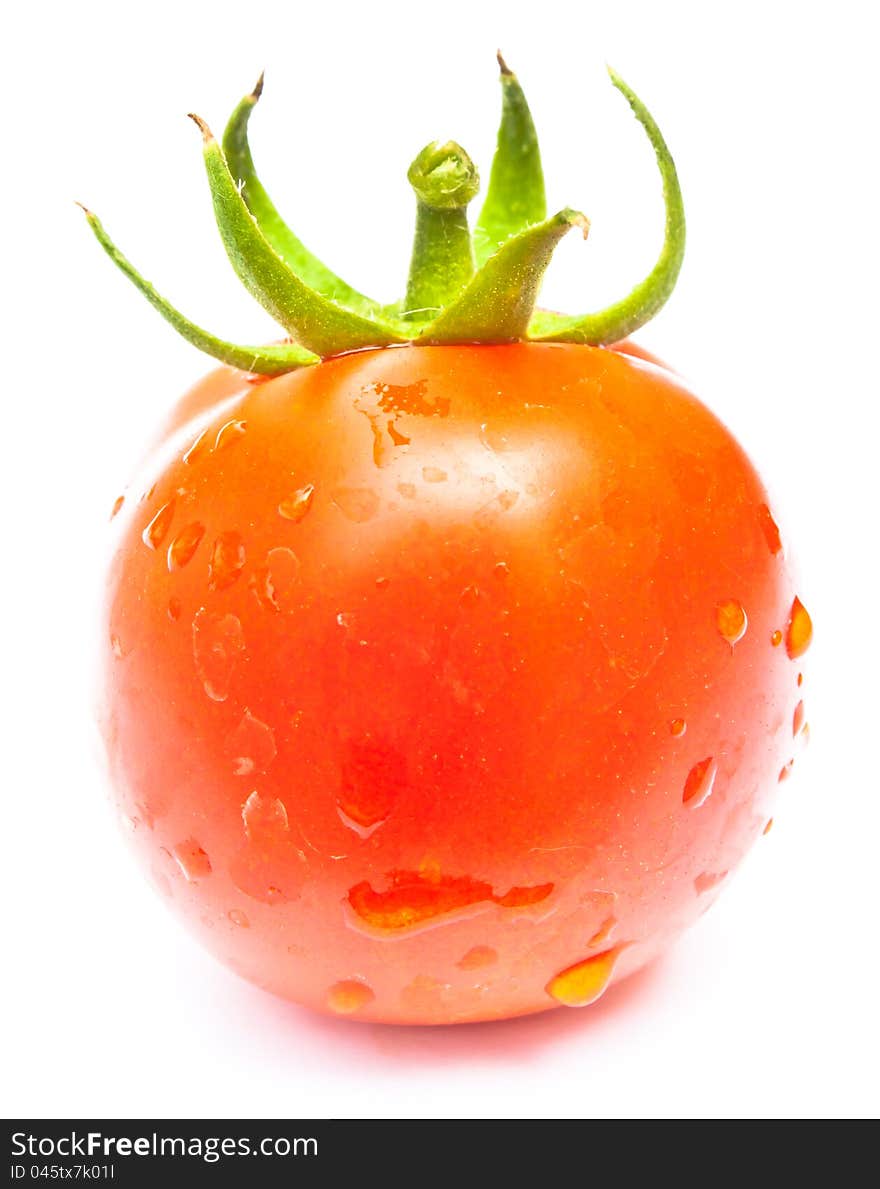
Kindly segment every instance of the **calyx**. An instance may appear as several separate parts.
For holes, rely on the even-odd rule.
[[[485,199],[473,230],[469,227],[466,209],[480,187],[477,170],[464,150],[454,142],[428,144],[414,161],[407,175],[416,195],[416,225],[410,272],[403,300],[386,306],[358,292],[315,257],[284,222],[256,174],[247,136],[248,121],[262,92],[263,80],[236,107],[219,142],[202,119],[192,116],[202,135],[204,159],[218,228],[231,265],[246,288],[283,328],[287,340],[273,345],[240,346],[216,337],[183,316],[131,264],[110,239],[96,215],[83,207],[93,233],[112,260],[161,314],[189,342],[224,363],[253,374],[279,375],[347,351],[398,344],[504,343],[518,340],[608,345],[622,340],[652,318],[669,298],[680,271],[686,241],[683,202],[674,163],[659,129],[644,104],[614,71],[608,70],[612,83],[622,93],[651,142],[661,176],[666,215],[663,248],[652,270],[628,295],[597,313],[571,316],[535,310],[540,286],[556,244],[574,226],[586,236],[590,225],[583,215],[569,207],[547,217],[542,164],[533,121],[521,85],[499,55],[503,101],[496,149]]]

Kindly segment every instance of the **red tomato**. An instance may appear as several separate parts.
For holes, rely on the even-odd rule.
[[[432,1023],[487,1019],[587,1003],[660,952],[700,914],[764,828],[803,724],[800,658],[810,634],[760,478],[726,428],[670,372],[634,356],[587,346],[519,344],[370,349],[256,385],[223,370],[186,398],[183,421],[153,457],[145,496],[122,507],[107,613],[103,728],[119,803],[144,866],[188,925],[217,957],[260,986],[308,1006],[372,1020]]]

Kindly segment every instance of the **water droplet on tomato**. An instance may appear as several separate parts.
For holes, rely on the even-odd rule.
[[[782,782],[788,779],[791,775],[794,763],[794,759],[790,759],[781,769],[778,776],[778,781]]]
[[[358,928],[362,922],[373,935],[393,936],[460,918],[491,904],[506,908],[528,907],[547,899],[553,890],[553,883],[528,887],[514,887],[502,895],[496,894],[488,883],[465,876],[449,876],[429,867],[418,871],[394,870],[388,874],[389,886],[385,891],[376,891],[366,879],[349,889],[347,900],[353,914],[349,922]]]
[[[120,495],[115,501],[112,508],[110,516],[111,521],[118,514],[124,504],[125,500],[124,495]]]
[[[747,629],[748,623],[746,612],[740,603],[735,600],[728,600],[719,604],[716,608],[716,623],[719,631],[723,638],[732,646],[742,639]]]
[[[431,976],[417,975],[401,992],[401,1002],[410,1012],[433,1016],[442,1005],[445,996],[451,989],[451,985]]]
[[[255,570],[249,582],[249,586],[263,609],[278,612],[294,611],[299,605],[299,593],[300,563],[295,553],[287,547],[278,547],[267,552],[265,564]]]
[[[201,541],[205,531],[204,526],[197,522],[188,525],[182,529],[174,539],[168,549],[167,562],[169,571],[174,571],[187,565],[194,555]]]
[[[249,918],[242,910],[236,909],[231,909],[227,915],[229,920],[235,925],[241,928],[250,928],[250,923]]]
[[[712,793],[717,773],[717,765],[713,757],[707,757],[693,766],[686,779],[683,795],[683,802],[691,808],[697,808],[704,804]]]
[[[175,502],[173,499],[160,508],[143,531],[142,538],[145,545],[154,550],[158,549],[164,540],[170,527],[174,514]]]
[[[274,733],[271,727],[254,716],[246,709],[243,717],[227,741],[226,752],[231,757],[234,774],[240,776],[264,773],[277,755]]]
[[[337,613],[336,620],[338,626],[347,629],[353,628],[355,624],[355,617],[353,613],[343,612]]]
[[[267,845],[280,835],[286,835],[289,830],[289,820],[285,805],[277,798],[265,797],[255,790],[249,795],[242,808],[242,817],[248,841],[262,845]]]
[[[804,726],[805,720],[805,712],[804,703],[801,699],[796,706],[793,715],[793,735],[797,736],[801,731]]]
[[[220,616],[201,608],[196,614],[193,623],[193,647],[195,666],[207,694],[214,701],[225,701],[228,696],[231,679],[238,659],[246,648],[241,624],[238,618],[231,614]]]
[[[221,533],[214,542],[209,563],[208,587],[212,590],[221,590],[229,587],[240,577],[246,561],[245,548],[240,534],[234,530]]]
[[[366,983],[355,979],[339,981],[330,988],[327,998],[327,1005],[332,1012],[343,1015],[353,1015],[375,1000],[375,993]]]
[[[172,596],[169,600],[167,608],[168,619],[176,622],[179,618],[181,613],[181,605],[180,600],[176,597]]]
[[[368,735],[363,738],[350,740],[346,745],[342,765],[340,789],[337,798],[337,809],[344,824],[364,838],[368,837],[387,819],[399,797],[404,793],[407,785],[406,761],[402,753],[390,742]]]
[[[608,987],[621,950],[617,948],[589,958],[565,969],[554,977],[546,986],[547,993],[560,1004],[572,1007],[584,1007],[598,1000]]]
[[[387,587],[390,583],[390,579],[384,576],[380,576],[375,579],[375,584],[378,588],[383,589]]]
[[[190,838],[174,846],[172,854],[175,860],[188,882],[198,882],[211,874],[212,867],[208,855],[194,839]]]
[[[669,725],[670,733],[676,737],[681,737],[686,733],[687,727],[686,721],[682,718],[674,718]]]
[[[194,465],[210,448],[210,440],[208,436],[208,431],[205,430],[199,433],[182,457],[182,461],[188,465]]]
[[[120,639],[118,635],[112,634],[110,638],[111,651],[116,658],[121,659],[124,655]]]
[[[779,530],[767,504],[763,503],[758,506],[758,515],[759,523],[769,549],[774,555],[782,552],[782,544]]]
[[[331,493],[332,502],[336,505],[346,518],[356,523],[363,523],[369,521],[378,513],[380,504],[379,497],[376,492],[368,488],[352,487],[338,487]]]
[[[786,650],[789,657],[795,659],[803,655],[809,647],[812,639],[812,625],[811,618],[797,596],[793,601],[786,627]]]
[[[588,943],[588,948],[595,948],[611,938],[618,925],[617,919],[613,915],[609,915],[602,923],[589,939]]]
[[[783,633],[777,629],[772,632],[770,639],[771,645],[774,647],[778,647],[782,643],[783,637]]]
[[[498,952],[493,948],[486,945],[479,945],[473,947],[464,954],[456,964],[459,969],[466,970],[476,969],[497,963],[498,959]]]
[[[278,512],[284,518],[294,523],[302,521],[309,511],[312,505],[315,488],[313,484],[309,484],[294,492],[293,495],[282,501],[278,506]]]
[[[694,881],[694,886],[698,895],[703,894],[716,886],[725,879],[728,873],[726,870],[718,873],[711,873],[705,872],[698,875]]]
[[[510,573],[510,566],[505,562],[500,560],[494,567],[493,572],[496,578],[503,579],[508,577]]]
[[[214,452],[218,453],[228,448],[241,440],[247,430],[247,421],[233,419],[222,426],[217,433],[214,444]]]
[[[440,468],[432,466],[426,466],[422,468],[422,478],[427,483],[438,483],[446,481],[448,477],[447,472]]]

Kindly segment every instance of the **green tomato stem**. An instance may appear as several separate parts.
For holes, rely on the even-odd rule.
[[[231,175],[238,183],[241,195],[264,237],[277,254],[300,279],[322,296],[337,302],[366,317],[375,317],[380,311],[379,305],[350,286],[319,260],[299,239],[282,218],[257,175],[248,139],[248,121],[262,93],[263,79],[262,74],[253,91],[242,99],[230,117],[223,135],[222,147]]]
[[[422,331],[417,341],[431,344],[458,343],[498,343],[515,341],[525,336],[543,277],[557,243],[574,226],[581,226],[585,239],[590,225],[581,213],[567,208],[544,222],[530,227],[509,239],[484,264],[458,298]]]
[[[624,298],[599,312],[585,316],[567,316],[545,313],[537,313],[529,328],[529,338],[538,341],[569,342],[597,345],[612,344],[625,338],[654,317],[672,293],[683,262],[686,234],[683,200],[674,162],[659,128],[645,106],[623,80],[609,67],[611,82],[625,97],[652,144],[661,176],[666,214],[664,241],[660,255],[652,271]]]
[[[199,117],[191,115],[203,135],[204,156],[216,219],[227,254],[236,273],[247,289],[296,342],[323,357],[356,349],[404,341],[403,336],[391,327],[342,308],[313,290],[296,276],[266,240],[248,209],[228,168],[220,146],[207,126]]]
[[[421,321],[434,316],[450,304],[466,285],[474,273],[474,257],[466,210],[468,204],[477,193],[479,180],[476,168],[466,152],[454,142],[438,143],[434,142],[421,151],[411,165],[407,175],[417,198],[416,225],[403,316],[408,319]]]
[[[134,267],[110,239],[96,215],[85,207],[81,207],[96,238],[111,260],[153,306],[183,338],[199,349],[222,362],[245,372],[274,376],[320,362],[319,357],[292,343],[266,346],[238,346],[214,336],[186,318],[162,296],[156,290]]]
[[[537,132],[523,91],[516,76],[509,68],[499,52],[497,56],[502,90],[502,114],[486,197],[474,230],[474,246],[478,265],[484,263],[507,239],[533,224],[542,222],[546,217],[546,202],[544,181]]]

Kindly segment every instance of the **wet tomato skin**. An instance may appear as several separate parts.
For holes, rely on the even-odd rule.
[[[793,729],[802,661],[786,648],[796,591],[761,481],[730,433],[668,370],[626,353],[580,346],[521,344],[506,346],[409,347],[357,353],[256,385],[223,370],[193,392],[114,522],[118,538],[110,575],[101,719],[118,806],[144,868],[207,947],[240,974],[289,1000],[360,1019],[434,1024],[502,1017],[592,1001],[609,983],[644,965],[704,910],[768,822],[780,773],[798,751]]]

